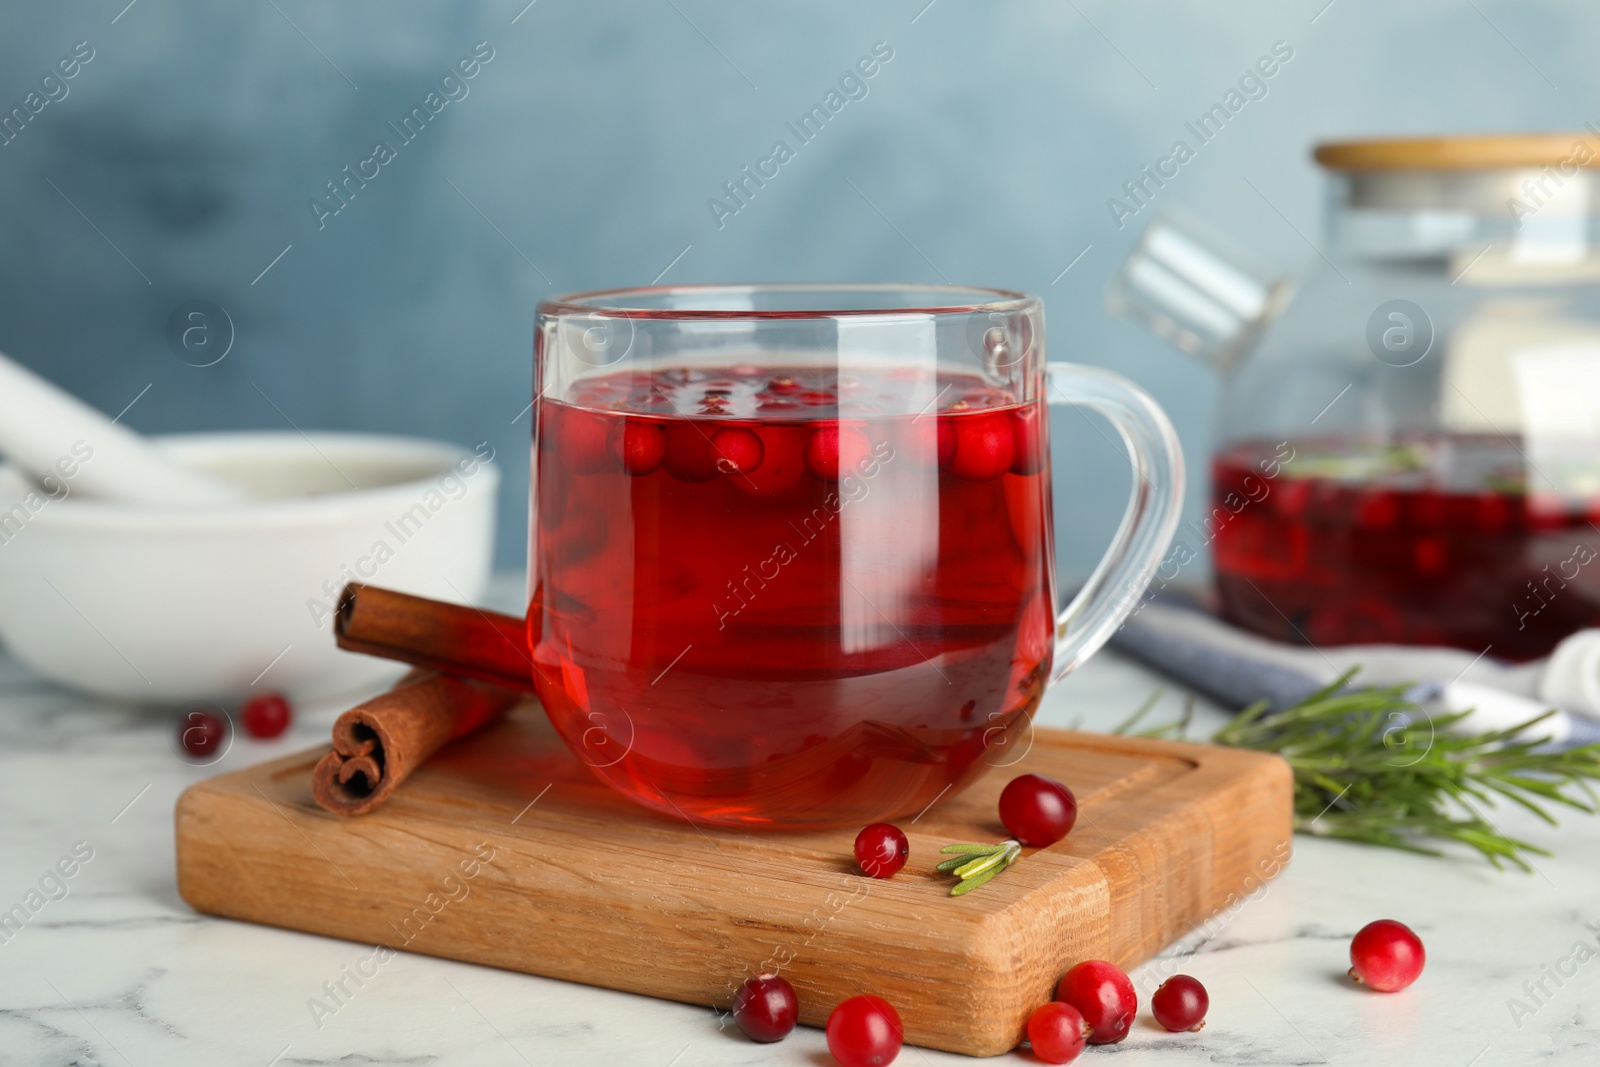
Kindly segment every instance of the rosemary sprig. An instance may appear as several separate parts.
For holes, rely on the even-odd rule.
[[[1516,803],[1554,826],[1551,804],[1593,813],[1596,799],[1591,783],[1600,779],[1600,743],[1554,752],[1525,732],[1554,713],[1550,711],[1511,728],[1475,733],[1454,730],[1470,713],[1427,716],[1403,697],[1404,686],[1345,689],[1354,671],[1288,709],[1269,714],[1264,703],[1248,708],[1211,738],[1214,743],[1280,754],[1290,763],[1294,776],[1296,831],[1438,856],[1432,843],[1454,842],[1472,847],[1498,868],[1508,864],[1531,871],[1528,855],[1549,855],[1548,851],[1500,832],[1484,815],[1484,808],[1501,798]]]
[[[1129,717],[1115,727],[1110,732],[1121,735],[1131,734],[1134,728],[1149,712],[1155,708],[1167,691],[1163,688],[1157,688],[1141,703]]]
[[[938,864],[936,870],[956,875],[960,881],[949,891],[952,896],[963,895],[986,883],[1017,860],[1021,851],[1021,844],[1015,840],[1008,840],[995,844],[953,844],[941,848],[941,854],[957,854]]]

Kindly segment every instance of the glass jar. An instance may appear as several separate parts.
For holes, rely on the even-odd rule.
[[[1223,615],[1251,631],[1302,644],[1398,643],[1454,646],[1515,660],[1541,656],[1574,630],[1600,625],[1600,256],[1597,250],[1599,136],[1583,133],[1323,144],[1313,154],[1329,174],[1328,238],[1318,266],[1275,322],[1285,291],[1234,249],[1185,223],[1157,220],[1114,287],[1112,300],[1211,358],[1225,371],[1206,531]]]

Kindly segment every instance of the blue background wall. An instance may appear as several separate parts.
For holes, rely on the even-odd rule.
[[[940,279],[1021,288],[1046,295],[1052,355],[1118,369],[1153,391],[1179,425],[1195,474],[1202,474],[1217,387],[1209,371],[1100,309],[1104,285],[1151,211],[1118,230],[1105,203],[1280,39],[1294,57],[1157,198],[1198,209],[1279,263],[1298,267],[1315,258],[1322,192],[1306,151],[1315,139],[1336,135],[1572,127],[1600,117],[1600,71],[1591,60],[1600,7],[1574,2],[1309,0],[973,3],[960,0],[738,4],[692,0],[457,0],[451,3],[153,0],[8,5],[0,16],[0,114],[18,106],[81,40],[95,56],[0,152],[0,347],[113,414],[150,385],[125,420],[146,432],[288,425],[404,432],[493,443],[507,472],[500,562],[522,563],[525,494],[531,317],[541,296],[584,288],[667,281]],[[1127,482],[1117,455],[1080,415],[1058,414],[1058,512],[1063,572],[1084,573],[1113,527]],[[748,205],[719,229],[705,203],[881,40],[895,57]],[[370,149],[480,39],[495,56],[453,101],[322,229],[307,202]],[[165,327],[172,310],[195,298],[220,303],[236,323],[235,347],[220,364],[196,369],[174,355]]]

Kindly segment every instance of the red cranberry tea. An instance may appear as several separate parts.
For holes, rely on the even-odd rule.
[[[1050,672],[1053,617],[1044,407],[1020,404],[975,376],[919,377],[915,368],[774,369],[768,367],[619,373],[582,379],[562,398],[539,401],[536,457],[535,574],[529,625],[540,696],[566,740],[611,783],[652,808],[695,819],[734,824],[830,825],[876,809],[888,816],[914,812],[982,771],[988,741],[1032,712]]]
[[[1328,644],[1383,642],[1455,646],[1517,660],[1543,655],[1575,628],[1600,625],[1600,566],[1594,566],[1597,512],[1593,499],[1547,490],[1516,445],[1501,438],[1462,435],[1409,441],[1383,447],[1336,441],[1295,443],[1295,455],[1275,477],[1267,477],[1285,457],[1276,445],[1241,445],[1222,453],[1214,463],[1214,548],[1219,592],[1228,618],[1257,632],[1289,641]],[[1542,473],[1577,487],[1583,480],[1544,466]]]

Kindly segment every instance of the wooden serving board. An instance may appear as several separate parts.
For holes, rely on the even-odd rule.
[[[1027,756],[900,825],[912,845],[907,866],[891,880],[870,880],[854,869],[853,830],[764,834],[691,824],[656,816],[610,790],[566,751],[535,704],[526,704],[503,723],[441,751],[377,812],[353,819],[330,816],[312,803],[309,775],[320,749],[201,782],[182,794],[176,813],[178,887],[185,900],[202,912],[693,1003],[727,1007],[746,976],[778,970],[799,992],[802,1022],[821,1026],[835,1004],[861,991],[881,995],[897,1007],[913,1044],[976,1055],[1003,1053],[1022,1040],[1028,1015],[1073,963],[1094,957],[1133,967],[1278,870],[1288,856],[1292,821],[1290,769],[1277,757],[1217,747],[1039,729]],[[1030,771],[1068,783],[1081,805],[1075,831],[1053,847],[1028,851],[1004,874],[967,896],[949,897],[954,879],[933,871],[945,843],[1005,839],[995,808],[1005,782]]]

